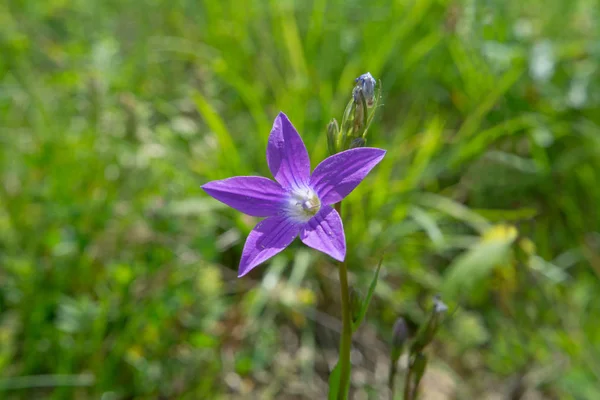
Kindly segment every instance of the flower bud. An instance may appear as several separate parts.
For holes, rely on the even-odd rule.
[[[353,127],[352,136],[357,137],[362,136],[365,128],[367,124],[367,105],[365,97],[363,90],[360,86],[356,86],[353,91],[353,98],[355,105],[353,119]]]
[[[434,312],[438,314],[440,314],[446,312],[448,309],[447,305],[442,301],[439,295],[434,297]]]
[[[338,150],[339,140],[340,131],[339,126],[335,118],[333,118],[327,127],[327,140],[328,150],[331,155],[336,154]]]
[[[418,333],[416,338],[411,347],[411,351],[418,352],[422,351],[433,339],[443,319],[443,314],[447,311],[448,307],[441,300],[439,296],[435,296],[433,301],[434,303],[429,319],[424,326],[422,326]]]
[[[393,327],[392,334],[392,341],[391,362],[396,363],[400,357],[402,353],[404,345],[409,337],[409,332],[407,324],[403,317],[399,317],[396,321]]]
[[[335,151],[343,151],[355,147],[364,147],[365,143],[361,141],[353,141],[358,138],[365,139],[371,123],[373,120],[381,98],[381,92],[380,87],[376,88],[376,82],[370,73],[366,73],[355,79],[356,84],[352,91],[352,95],[344,111],[339,128],[339,139],[336,143]]]
[[[355,79],[357,86],[361,88],[368,107],[372,107],[374,103],[376,81],[371,74],[368,72],[361,75]]]
[[[402,347],[406,341],[409,337],[409,331],[408,326],[404,318],[399,317],[396,321],[393,327],[392,336],[392,343],[394,347]]]

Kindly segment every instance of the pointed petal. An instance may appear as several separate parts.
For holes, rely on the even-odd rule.
[[[310,179],[310,186],[316,191],[323,205],[328,205],[336,203],[340,201],[350,193],[383,158],[385,154],[385,150],[374,148],[357,148],[344,151],[329,157],[320,163],[315,169]]]
[[[258,265],[280,252],[293,242],[299,232],[301,225],[282,216],[276,216],[267,218],[256,225],[247,238],[243,251],[239,267],[238,277],[242,277]]]
[[[288,118],[284,113],[279,113],[274,122],[272,130],[268,141],[267,152],[267,159],[268,165],[276,181],[280,183],[283,187],[289,189],[305,187],[310,175],[310,162],[307,150],[300,136]]]
[[[203,190],[212,197],[233,208],[248,215],[259,217],[264,217],[276,215],[279,211],[286,195],[286,191],[277,183],[265,177],[253,176],[241,176],[209,182],[202,186]]]
[[[310,247],[325,253],[339,261],[343,261],[346,253],[346,244],[342,221],[337,211],[330,206],[324,206],[316,215],[303,226],[300,232],[300,237],[303,243]]]

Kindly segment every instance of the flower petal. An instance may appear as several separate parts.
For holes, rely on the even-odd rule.
[[[385,150],[374,148],[357,148],[344,151],[329,157],[320,163],[315,169],[310,179],[310,185],[317,193],[323,205],[330,205],[338,202],[348,195],[383,158],[386,152]]]
[[[310,175],[310,162],[307,150],[300,136],[288,118],[284,113],[280,112],[276,118],[268,141],[267,152],[267,163],[276,181],[280,183],[284,188],[291,189],[305,187]]]
[[[339,261],[343,261],[346,253],[346,244],[342,221],[337,211],[330,206],[324,206],[316,215],[303,226],[300,232],[300,237],[303,243],[310,247],[325,253]]]
[[[244,246],[238,272],[238,277],[242,277],[258,265],[280,252],[293,242],[299,232],[301,225],[283,216],[276,216],[267,218],[257,224],[255,228],[251,231]]]
[[[248,215],[259,217],[264,217],[276,215],[279,211],[286,195],[286,191],[277,183],[265,177],[253,176],[241,176],[209,182],[202,186],[203,190],[212,197],[233,208]]]

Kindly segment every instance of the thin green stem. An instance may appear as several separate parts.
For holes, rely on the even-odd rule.
[[[404,392],[404,396],[403,399],[406,400],[412,400],[411,382],[412,372],[412,367],[411,363],[410,358],[413,354],[409,354],[409,360],[408,367],[405,378]]]
[[[340,343],[339,360],[340,372],[339,399],[347,399],[350,379],[350,357],[352,333],[349,289],[348,282],[347,266],[345,261],[339,263],[339,272],[340,288],[342,311],[342,319],[343,325]],[[341,215],[341,202],[336,204],[335,209]]]
[[[396,362],[391,362],[389,371],[388,380],[388,386],[390,390],[392,399],[394,398],[395,390],[395,378],[397,371]]]

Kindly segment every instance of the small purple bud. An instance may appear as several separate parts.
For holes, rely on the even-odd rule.
[[[398,348],[402,348],[404,344],[409,337],[409,332],[407,324],[403,317],[399,317],[396,321],[393,327],[392,339],[392,343],[394,347]]]
[[[397,372],[397,363],[404,350],[404,346],[408,340],[410,335],[409,329],[406,320],[400,316],[396,321],[393,327],[392,334],[390,361],[390,366],[388,380],[388,385],[393,392],[394,390],[395,376]]]
[[[369,107],[373,106],[374,101],[376,81],[371,74],[368,72],[359,76],[355,81],[362,90],[364,96],[367,104]]]
[[[421,351],[432,341],[442,322],[443,318],[443,314],[447,311],[448,307],[442,302],[439,296],[435,296],[433,300],[433,307],[428,321],[420,329],[415,340],[412,345],[412,349],[417,352]]]
[[[435,313],[440,314],[446,312],[448,309],[447,305],[443,302],[439,296],[436,296],[434,299],[434,311]]]

